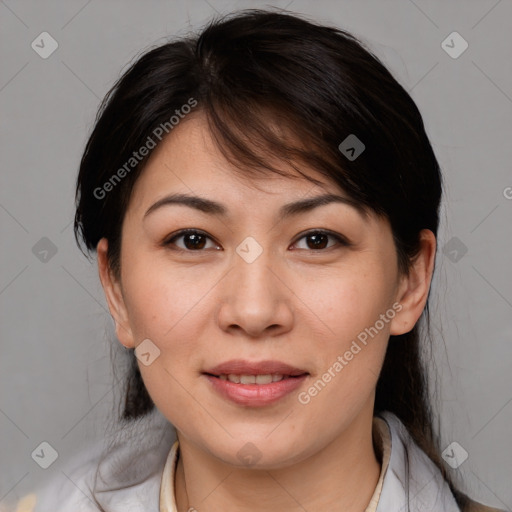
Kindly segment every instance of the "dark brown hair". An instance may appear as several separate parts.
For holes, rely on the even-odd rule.
[[[389,220],[395,242],[400,271],[406,273],[419,248],[418,239],[421,229],[428,229],[437,234],[442,186],[439,166],[426,133],[420,112],[412,99],[381,62],[352,35],[340,29],[317,24],[284,12],[249,10],[212,21],[197,35],[170,42],[145,53],[129,68],[105,97],[81,161],[76,192],[75,236],[92,252],[102,236],[109,240],[109,263],[118,278],[120,267],[121,226],[132,189],[149,155],[132,167],[106,194],[95,192],[132,158],[133,151],[145,145],[158,127],[169,123],[170,116],[194,99],[197,105],[191,115],[204,114],[219,150],[243,173],[281,172],[270,164],[268,155],[290,164],[301,174],[300,167],[305,165],[317,170],[339,185],[359,206]],[[455,488],[440,456],[439,439],[433,424],[434,416],[426,372],[429,332],[425,330],[425,344],[421,343],[419,333],[420,323],[428,324],[428,306],[420,321],[409,333],[391,337],[377,386],[374,412],[391,411],[402,421],[415,441],[439,468],[461,505],[465,499]],[[126,420],[145,416],[154,406],[142,380],[135,357],[132,352],[122,417]],[[350,135],[355,135],[366,147],[359,157],[351,160],[338,147]]]

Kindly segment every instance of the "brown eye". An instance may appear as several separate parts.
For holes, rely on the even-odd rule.
[[[338,245],[345,246],[349,245],[348,241],[343,237],[337,234],[321,230],[311,231],[302,236],[298,241],[306,240],[305,247],[299,247],[299,249],[321,250],[332,247]],[[334,243],[329,244],[329,239],[334,240]],[[295,245],[299,244],[297,241]]]
[[[218,248],[214,243],[211,247],[206,247],[209,240],[212,241],[210,237],[203,233],[197,230],[183,230],[174,235],[163,243],[166,246],[176,246],[178,250],[189,251],[194,251],[199,252],[206,248]],[[181,239],[182,243],[181,245],[176,242]]]
[[[197,249],[203,249],[206,244],[206,239],[203,235],[197,234],[187,234],[183,235],[183,239],[185,247],[192,250]]]
[[[321,249],[325,248],[328,244],[328,242],[329,236],[322,233],[318,234],[315,234],[309,235],[305,238],[309,241],[307,242],[309,248],[314,249]],[[308,242],[310,242],[311,242],[311,246],[309,243]]]

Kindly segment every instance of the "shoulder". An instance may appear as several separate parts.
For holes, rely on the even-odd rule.
[[[79,478],[74,475],[72,479],[67,479],[64,473],[41,486],[19,500],[11,510],[15,512],[44,512],[51,510],[54,512],[68,512],[72,510],[75,512],[97,512],[98,510],[94,503],[87,481],[86,474]]]
[[[502,509],[499,509],[487,506],[471,499],[465,494],[460,491],[456,491],[455,495],[459,503],[461,503],[461,508],[462,512],[506,512]]]
[[[175,439],[174,433],[163,416],[157,411],[140,420],[122,426],[108,443],[105,439],[90,445],[78,452],[55,473],[55,477],[26,496],[12,510],[16,512],[97,512],[101,510],[118,511],[144,512],[149,509],[158,509],[158,501],[162,470],[169,451]]]
[[[505,512],[502,510],[490,507],[473,500],[459,490],[453,490],[445,480],[440,470],[421,448],[416,443],[409,433],[406,427],[397,416],[389,411],[384,411],[378,414],[388,425],[391,436],[391,455],[388,470],[385,475],[378,510],[386,511],[409,502],[409,496],[413,496],[410,503],[414,503],[414,510],[440,510],[454,512]]]
[[[489,507],[475,501],[469,500],[469,507],[463,512],[506,512],[502,509],[499,509],[491,507]]]
[[[12,510],[16,512],[45,512],[49,510],[53,512],[98,512],[92,492],[94,479],[98,465],[99,455],[97,451],[97,446],[92,446],[87,449],[76,453],[53,477],[33,489],[31,493],[20,499]]]

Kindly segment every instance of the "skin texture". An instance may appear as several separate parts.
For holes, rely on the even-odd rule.
[[[375,388],[390,336],[410,331],[424,310],[432,275],[436,243],[433,233],[425,229],[421,234],[421,250],[408,276],[400,275],[389,221],[371,214],[365,218],[351,205],[334,202],[280,221],[276,214],[283,204],[328,192],[343,194],[337,185],[310,169],[324,184],[319,187],[301,177],[283,177],[271,174],[255,180],[238,176],[211,141],[206,121],[198,114],[180,123],[156,149],[135,185],[123,223],[120,280],[114,278],[107,265],[107,240],[102,238],[97,247],[99,273],[120,342],[127,347],[135,347],[148,337],[160,350],[160,355],[149,367],[138,363],[148,392],[163,415],[176,427],[181,449],[175,484],[179,512],[193,507],[199,511],[326,510],[365,511],[380,475],[380,464],[372,443],[372,423]],[[216,393],[202,372],[234,357],[252,361],[279,360],[310,373],[300,388],[273,404],[262,407],[239,406]],[[360,332],[376,323],[397,302],[402,308],[307,405],[298,401],[298,393],[307,391],[349,348]],[[143,217],[151,205],[170,193],[192,194],[218,201],[229,210],[225,219],[181,205],[166,205]],[[264,252],[250,264],[235,251],[247,236],[254,237]],[[326,229],[349,239],[348,248],[329,236],[319,250],[303,232]],[[198,250],[185,235],[166,246],[171,234],[186,228],[194,228],[208,235]],[[255,445],[261,458],[248,468],[236,454],[248,441]]]

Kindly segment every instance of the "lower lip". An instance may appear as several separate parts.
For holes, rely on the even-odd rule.
[[[308,374],[295,377],[285,378],[280,381],[267,384],[239,384],[218,378],[211,375],[204,374],[210,382],[215,390],[223,396],[240,405],[251,406],[263,406],[274,403],[291,393],[301,386]]]

